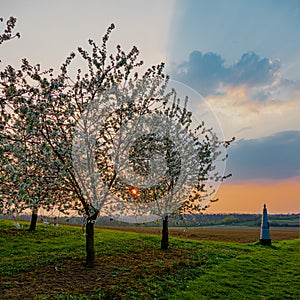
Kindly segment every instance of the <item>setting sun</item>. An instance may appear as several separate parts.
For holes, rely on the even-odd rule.
[[[139,190],[138,188],[131,188],[130,191],[133,196],[139,196],[140,195]]]

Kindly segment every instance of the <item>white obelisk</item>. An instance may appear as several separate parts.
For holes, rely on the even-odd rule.
[[[264,245],[271,245],[271,241],[270,234],[268,218],[266,204],[264,204],[262,219],[261,224],[260,241],[261,244]]]

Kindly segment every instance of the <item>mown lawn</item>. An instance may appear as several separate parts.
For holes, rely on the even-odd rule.
[[[300,299],[300,239],[274,242],[272,247],[264,247],[256,243],[244,244],[207,241],[196,241],[171,238],[169,251],[159,251],[160,243],[159,236],[100,229],[96,229],[95,239],[97,254],[97,260],[95,268],[91,270],[84,267],[85,239],[83,230],[79,227],[63,226],[56,228],[39,224],[36,232],[27,232],[28,223],[23,223],[24,229],[15,229],[12,221],[0,220],[0,281],[1,299]]]

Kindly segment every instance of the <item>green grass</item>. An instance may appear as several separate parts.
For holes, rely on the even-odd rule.
[[[169,299],[269,299],[300,299],[300,245],[299,240],[295,240],[278,242],[272,247],[264,247],[259,244],[248,245],[249,252],[238,255],[233,259],[228,260],[216,266],[198,278],[187,283],[188,288],[184,291],[178,291],[173,295]]]
[[[299,226],[299,220],[300,222],[299,218],[289,218],[285,219],[272,219],[269,221],[273,224],[280,223],[280,224],[291,223],[295,223],[295,225],[298,224]]]
[[[170,250],[164,252],[158,250],[160,246],[160,238],[155,236],[100,229],[95,229],[95,245],[98,261],[109,262],[108,270],[112,279],[105,285],[94,285],[92,290],[88,292],[72,291],[63,289],[59,292],[53,291],[52,295],[42,294],[36,299],[167,299],[300,299],[300,239],[273,243],[273,247],[264,247],[259,244],[240,244],[219,242],[182,240],[174,238],[170,238]],[[14,278],[4,288],[13,287],[17,276],[51,265],[62,265],[64,261],[84,260],[85,254],[84,236],[81,228],[69,226],[49,227],[39,224],[35,232],[29,232],[24,229],[15,229],[12,221],[0,220],[0,276]],[[143,259],[138,262],[131,259],[140,255]],[[125,257],[122,264],[116,262],[118,257]],[[28,223],[22,223],[24,227],[28,227]]]
[[[85,238],[83,229],[75,226],[59,226],[58,228],[41,224],[37,224],[37,230],[33,232],[28,231],[28,223],[24,222],[19,222],[24,227],[21,229],[16,229],[11,221],[0,220],[0,253],[1,263],[0,274],[7,275],[13,275],[39,267],[58,262],[63,259],[84,259],[85,255]],[[139,235],[135,233],[120,232],[102,229],[103,230],[95,229],[95,245],[98,255],[114,255],[122,253],[139,252],[148,247],[158,247],[160,241],[150,236],[145,239],[137,241]]]
[[[37,226],[38,230],[34,232],[30,232],[25,229],[28,225],[28,223],[20,222],[23,226],[22,230],[14,228],[13,223],[8,221],[0,220],[0,253],[1,263],[0,274],[5,275],[12,275],[16,274],[53,263],[62,259],[81,257],[84,255],[84,236],[79,234],[78,228],[67,227],[54,228],[41,225]]]

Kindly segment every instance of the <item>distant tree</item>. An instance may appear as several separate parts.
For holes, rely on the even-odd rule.
[[[237,217],[230,215],[229,215],[225,217],[224,218],[222,222],[222,223],[227,224],[233,224],[238,222],[239,221]]]

